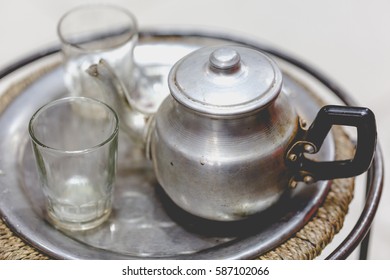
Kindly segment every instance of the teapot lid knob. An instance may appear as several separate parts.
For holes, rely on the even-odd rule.
[[[219,70],[229,70],[235,68],[237,68],[240,64],[240,58],[241,60],[239,53],[234,49],[230,47],[222,47],[217,49],[210,54],[209,61],[211,65],[215,68]]]

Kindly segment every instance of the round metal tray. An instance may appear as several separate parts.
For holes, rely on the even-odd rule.
[[[165,195],[156,181],[150,163],[138,156],[139,152],[123,134],[120,139],[118,174],[114,203],[114,212],[109,221],[96,229],[80,233],[60,232],[45,221],[42,194],[38,184],[32,152],[28,141],[27,124],[32,113],[42,104],[67,94],[63,81],[63,68],[59,66],[45,74],[13,98],[0,114],[0,136],[3,140],[0,145],[2,156],[0,163],[1,174],[0,179],[0,210],[5,221],[15,232],[38,249],[55,258],[78,259],[142,259],[146,258],[191,259],[238,259],[255,257],[273,248],[287,239],[307,222],[324,199],[328,190],[329,182],[319,182],[310,186],[300,185],[286,196],[277,206],[248,220],[237,223],[219,223],[201,220],[186,213],[175,206]],[[210,45],[232,43],[244,44],[267,52],[267,48],[240,38],[205,33],[155,32],[140,33],[140,42],[135,51],[136,61],[146,74],[154,78],[157,88],[161,89],[160,94],[167,94],[166,77],[171,65],[186,54],[200,47]],[[289,62],[275,52],[268,52],[277,58],[284,73],[285,88],[300,115],[310,123],[314,118],[320,106],[315,95],[309,90],[307,85],[295,77]],[[50,54],[58,57],[58,47],[24,60],[2,71],[0,77],[7,77],[16,70],[24,70],[32,64],[41,68],[47,66],[48,61],[44,58]],[[318,160],[332,160],[334,156],[334,143],[331,135],[326,140],[318,156]],[[7,97],[0,95],[0,101]]]

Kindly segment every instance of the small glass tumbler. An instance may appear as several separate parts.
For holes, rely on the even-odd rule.
[[[88,68],[94,64],[98,64],[101,59],[105,60],[113,70],[115,75],[122,83],[128,92],[132,92],[136,86],[134,75],[134,60],[133,56],[134,48],[138,41],[138,29],[135,17],[127,10],[116,6],[105,4],[90,4],[77,7],[64,14],[60,20],[57,27],[57,32],[62,44],[62,51],[65,61],[65,84],[72,95],[91,97],[107,102],[104,90],[96,84],[87,72]]]
[[[105,221],[111,214],[113,193],[116,171],[118,136],[118,117],[111,107],[97,100],[83,97],[68,97],[51,102],[39,109],[32,117],[29,124],[29,132],[38,169],[39,180],[45,194],[47,215],[50,222],[58,228],[68,230],[83,230],[90,229],[99,225]]]

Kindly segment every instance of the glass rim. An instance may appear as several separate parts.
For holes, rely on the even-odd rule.
[[[138,24],[135,16],[128,10],[120,6],[115,5],[111,4],[95,3],[96,4],[91,3],[83,4],[75,7],[69,10],[62,15],[59,20],[57,26],[57,34],[62,44],[78,50],[84,52],[100,52],[109,50],[111,47],[93,49],[89,49],[84,47],[79,44],[70,42],[63,34],[61,27],[64,21],[71,15],[75,12],[85,10],[92,8],[108,8],[111,10],[115,10],[124,14],[128,16],[130,20],[134,27],[129,33],[129,35],[120,45],[127,43],[133,39],[138,33]]]
[[[119,119],[117,114],[114,109],[107,104],[99,100],[93,98],[85,97],[65,97],[63,98],[57,99],[49,102],[37,109],[30,119],[28,127],[30,138],[34,143],[42,148],[60,153],[67,154],[79,154],[88,153],[92,151],[96,150],[110,142],[118,135],[119,131]],[[115,123],[115,127],[111,133],[104,140],[97,144],[93,146],[87,148],[74,150],[67,150],[55,148],[47,145],[43,143],[36,137],[34,132],[33,125],[34,121],[38,118],[40,114],[49,108],[62,103],[70,103],[74,101],[79,101],[88,102],[101,105],[110,111],[114,117]]]

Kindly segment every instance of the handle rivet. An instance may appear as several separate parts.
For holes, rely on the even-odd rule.
[[[304,179],[303,179],[306,184],[309,184],[314,182],[314,178],[311,176],[305,176]]]
[[[306,153],[310,153],[310,154],[314,153],[315,150],[313,146],[309,144],[305,144],[304,146],[304,150]]]
[[[289,186],[291,189],[295,189],[297,187],[298,183],[298,182],[293,179],[292,178],[289,182]]]
[[[302,129],[303,127],[304,129],[307,125],[307,124],[306,120],[302,119],[300,121]]]
[[[295,154],[290,154],[288,157],[289,160],[293,162],[297,160],[297,155]]]

